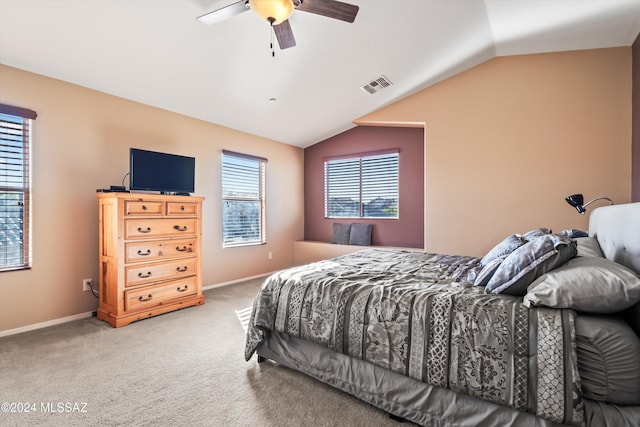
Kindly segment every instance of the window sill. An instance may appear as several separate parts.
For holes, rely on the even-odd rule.
[[[294,265],[301,265],[317,261],[328,259],[347,254],[352,253],[369,248],[389,248],[389,246],[369,246],[351,245],[337,244],[319,241],[296,241],[294,244]],[[416,248],[402,248],[398,247],[395,249],[402,249],[418,251],[422,251],[422,249]]]

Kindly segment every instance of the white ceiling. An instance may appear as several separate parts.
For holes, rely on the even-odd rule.
[[[298,10],[289,18],[298,46],[271,55],[269,25],[250,11],[209,27],[195,20],[199,16],[237,1],[227,0],[0,0],[0,63],[63,80],[114,95],[304,148],[354,126],[351,121],[448,77],[497,56],[632,45],[640,30],[640,0],[344,0],[361,7],[353,25]],[[372,96],[359,87],[384,74],[394,85]]]

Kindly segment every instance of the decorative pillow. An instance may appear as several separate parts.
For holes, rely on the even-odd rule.
[[[516,249],[524,244],[525,242],[520,235],[514,234],[507,237],[490,250],[481,260],[480,263],[483,267],[485,266],[495,259],[511,253]]]
[[[548,228],[538,228],[528,231],[529,232],[523,234],[522,237],[525,243],[535,239],[536,238],[545,235],[551,234],[552,230]]]
[[[372,224],[364,224],[352,223],[351,228],[349,240],[349,245],[354,245],[369,246],[371,243]]]
[[[640,340],[631,328],[621,319],[616,317],[589,315],[577,315],[575,322],[578,370],[581,378],[583,396],[589,399],[623,405],[640,405]]]
[[[340,244],[349,244],[350,232],[351,228],[351,224],[333,223],[333,233],[331,243]]]
[[[520,247],[510,254],[500,265],[485,287],[487,292],[498,293],[521,296],[526,294],[528,285],[541,275],[565,263],[577,254],[576,242],[564,237],[552,234],[547,234],[538,237]]]
[[[474,284],[476,286],[486,286],[489,281],[499,267],[502,262],[506,259],[508,255],[504,255],[490,261],[487,265],[483,267],[476,277]]]
[[[581,312],[596,313],[613,313],[625,310],[640,301],[640,278],[629,268],[605,258],[584,256],[573,259],[557,269],[542,276],[533,282],[524,298],[524,305],[528,307],[537,306],[545,306],[553,308],[571,308]]]
[[[583,237],[581,238],[577,238],[575,239],[577,243],[578,256],[605,257],[596,238],[590,237]]]
[[[589,236],[587,232],[581,230],[575,229],[568,229],[562,231],[558,233],[557,234],[565,236],[571,238],[578,238],[587,237]]]

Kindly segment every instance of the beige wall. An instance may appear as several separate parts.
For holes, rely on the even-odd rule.
[[[211,285],[270,272],[293,264],[293,242],[303,237],[303,153],[301,149],[51,79],[0,65],[0,102],[32,109],[39,114],[34,124],[33,161],[33,269],[0,273],[0,331],[23,327],[92,311],[97,308],[97,300],[87,292],[82,292],[82,279],[90,277],[97,281],[98,253],[96,189],[120,183],[128,170],[128,149],[132,147],[163,151],[196,157],[196,194],[205,197],[203,228],[203,286]],[[222,148],[267,157],[267,245],[221,249],[220,158]],[[273,252],[273,260],[268,260],[268,252]]]
[[[425,221],[426,249],[433,252],[482,256],[492,245],[509,234],[543,226],[559,231],[566,228],[587,229],[588,214],[581,216],[563,200],[566,195],[583,192],[586,200],[603,195],[611,197],[618,203],[629,202],[631,193],[631,47],[616,48],[496,58],[358,120],[357,124],[395,124],[407,122],[426,124],[426,180]]]

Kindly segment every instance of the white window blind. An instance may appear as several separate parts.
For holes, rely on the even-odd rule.
[[[399,180],[399,152],[394,152],[326,160],[324,164],[325,170],[325,218],[398,218]]]
[[[0,272],[10,270],[29,268],[31,264],[31,237],[30,232],[31,226],[31,197],[30,156],[31,122],[38,115],[33,111],[0,103]]]
[[[262,244],[266,243],[265,210],[265,181],[266,159],[224,150],[222,164],[222,203],[223,225],[223,247]]]

